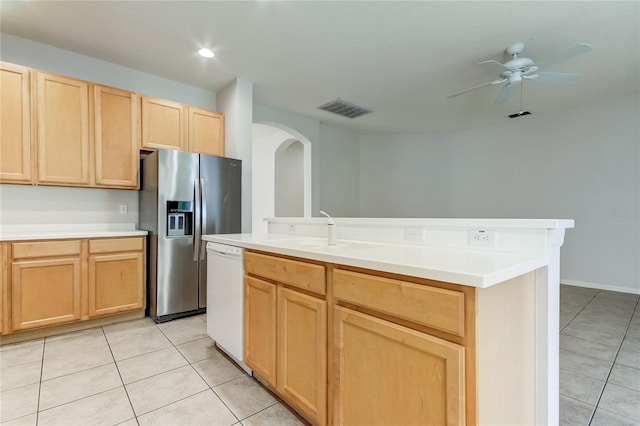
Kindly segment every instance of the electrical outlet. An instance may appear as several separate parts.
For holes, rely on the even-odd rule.
[[[424,228],[420,227],[404,227],[404,240],[408,242],[424,242]]]
[[[292,234],[295,233],[296,233],[296,225],[294,224],[289,224],[288,227],[288,232]]]
[[[468,232],[468,246],[473,247],[496,248],[496,230],[476,229],[470,229]]]
[[[120,206],[120,214],[127,214],[128,210],[128,205],[124,204],[123,204],[121,205]]]

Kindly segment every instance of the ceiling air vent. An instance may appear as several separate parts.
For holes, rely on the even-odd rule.
[[[508,118],[515,118],[523,116],[531,115],[532,113],[529,111],[522,111],[508,115]]]
[[[338,97],[336,100],[332,101],[321,106],[319,108],[351,119],[373,112],[372,110],[342,99]]]

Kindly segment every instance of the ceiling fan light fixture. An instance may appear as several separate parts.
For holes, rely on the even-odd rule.
[[[206,58],[211,58],[215,57],[215,54],[211,49],[207,48],[202,48],[198,50],[198,54],[203,57]]]
[[[511,119],[529,115],[533,114],[529,111],[520,111],[506,116]]]

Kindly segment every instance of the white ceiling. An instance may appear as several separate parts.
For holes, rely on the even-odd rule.
[[[491,59],[505,62],[504,49],[514,42],[526,42],[525,56],[537,61],[582,42],[592,44],[595,50],[555,66],[546,71],[581,72],[585,78],[577,85],[557,86],[529,80],[524,87],[524,108],[540,114],[640,91],[640,1],[510,1],[353,1],[287,1],[230,1],[166,2],[144,1],[0,1],[2,32],[66,49],[217,92],[237,76],[254,82],[254,102],[305,116],[361,133],[406,133],[447,132],[505,121],[505,115],[520,110],[519,89],[506,105],[493,105],[499,86],[486,87],[450,100],[447,95],[494,79],[498,76],[476,63]],[[316,109],[339,96],[372,109],[376,112],[351,120]],[[194,52],[201,46],[211,46],[218,56],[206,61]]]

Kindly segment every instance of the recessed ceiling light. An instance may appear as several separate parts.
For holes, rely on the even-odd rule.
[[[198,52],[202,57],[209,58],[213,58],[215,55],[215,53],[211,50],[207,48],[201,48]]]

